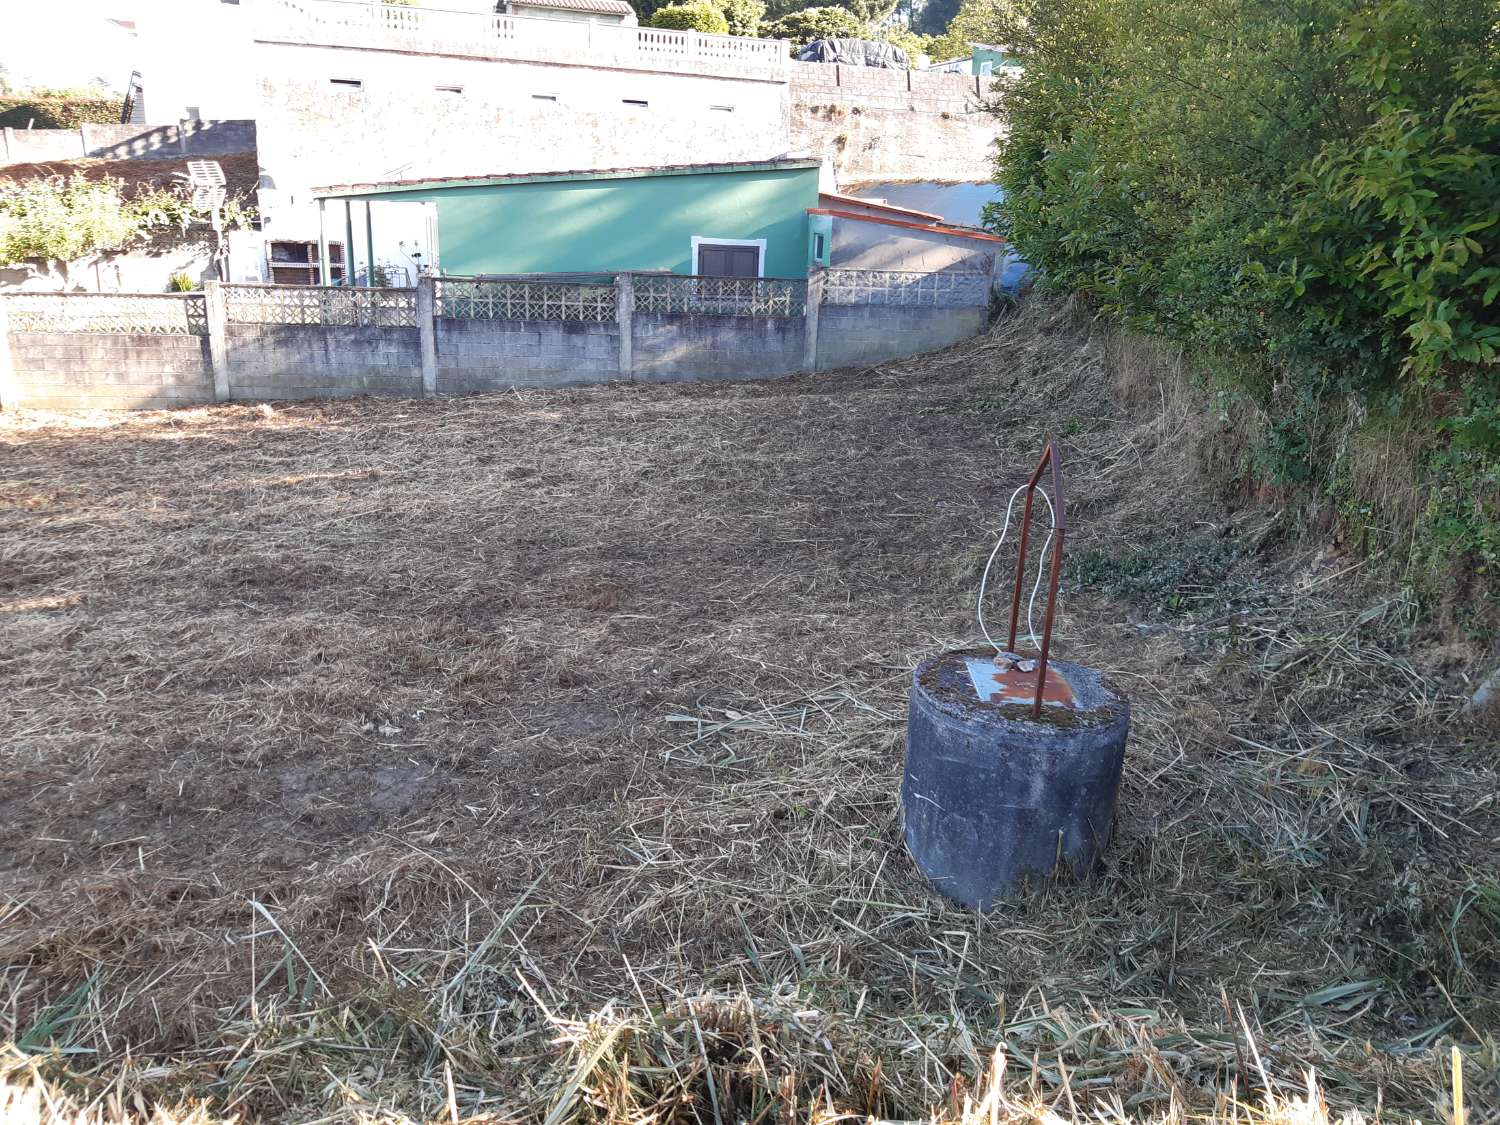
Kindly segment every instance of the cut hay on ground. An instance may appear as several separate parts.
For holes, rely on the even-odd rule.
[[[5,1096],[43,1116],[113,1119],[162,1101],[211,1117],[382,1118],[755,1122],[858,1116],[1023,1121],[1044,1105],[1067,1120],[1102,1111],[1144,1119],[1321,1121],[1319,1103],[1385,1120],[1442,1121],[1452,1098],[1450,1043],[1463,1045],[1470,1113],[1500,1105],[1495,1029],[1500,1026],[1500,755],[1489,730],[1458,708],[1475,652],[1424,635],[1410,603],[1364,578],[1371,565],[1299,544],[1290,517],[1267,507],[1225,510],[1203,468],[1220,434],[1168,362],[1094,333],[1072,310],[1032,309],[961,349],[879,368],[756,384],[618,387],[453,399],[238,407],[88,419],[8,418],[0,429],[0,1037],[18,1043]],[[934,897],[903,853],[898,804],[907,676],[922,654],[974,640],[973,592],[1005,501],[1050,433],[1064,437],[1072,529],[1058,655],[1105,669],[1135,705],[1119,827],[1103,874],[977,918]]]

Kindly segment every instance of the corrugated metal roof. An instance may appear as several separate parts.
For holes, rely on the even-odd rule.
[[[605,14],[634,15],[634,8],[625,0],[512,0],[514,7],[523,8],[561,9]]]
[[[789,170],[821,167],[821,159],[815,157],[787,158],[768,160],[656,166],[565,170],[517,173],[494,173],[460,176],[432,177],[317,187],[312,188],[314,197],[337,198],[425,189],[439,190],[452,187],[496,186],[517,183],[723,173],[762,170]]]

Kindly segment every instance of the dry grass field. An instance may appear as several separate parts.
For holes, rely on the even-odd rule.
[[[1033,308],[958,350],[897,364],[758,384],[627,386],[424,401],[353,401],[78,418],[8,415],[0,425],[0,996],[0,1117],[74,1120],[243,1118],[765,1123],[819,1119],[1130,1120],[1446,1120],[1452,1103],[1451,1045],[1461,1045],[1469,1121],[1500,1120],[1500,754],[1491,724],[1459,711],[1480,653],[1421,624],[1412,604],[1272,504],[1225,505],[1219,469],[1229,437],[1169,365],[1061,310]],[[974,640],[973,591],[1005,503],[1049,434],[1064,441],[1072,529],[1057,652],[1107,671],[1136,709],[1116,837],[1101,875],[977,918],[936,898],[903,853],[898,805],[907,676],[924,653]]]

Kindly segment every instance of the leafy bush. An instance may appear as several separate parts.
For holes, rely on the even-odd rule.
[[[940,27],[924,21],[921,29],[934,31],[929,52],[934,61],[944,61],[969,55],[973,42],[994,45],[1009,43],[1008,28],[1018,16],[1013,0],[962,0],[951,15]],[[936,6],[933,2],[923,12],[924,20],[932,18]]]
[[[91,94],[48,94],[0,95],[0,127],[21,128],[75,128],[84,123],[119,124],[123,100]]]
[[[185,233],[193,221],[203,217],[182,190],[145,187],[129,193],[121,180],[107,177],[93,180],[77,173],[71,177],[53,176],[0,184],[0,266],[27,260],[74,262],[98,253],[124,249],[148,239],[153,233],[173,229]],[[225,227],[241,226],[248,221],[249,212],[235,199],[224,205]]]
[[[789,40],[797,48],[819,39],[834,38],[860,38],[866,33],[866,27],[853,13],[843,7],[811,7],[789,13],[763,26],[762,35],[772,38]]]
[[[1056,289],[1086,292],[1126,324],[1183,343],[1266,418],[1258,464],[1274,482],[1329,487],[1351,428],[1398,416],[1418,420],[1428,437],[1424,479],[1412,485],[1430,493],[1417,539],[1449,544],[1448,561],[1490,568],[1500,528],[1494,495],[1454,506],[1439,495],[1456,473],[1482,487],[1500,458],[1500,120],[1500,36],[1489,0],[1306,0],[1283,6],[1206,0],[1016,0],[1008,13],[994,0],[971,0],[992,10],[983,39],[1011,45],[1026,63],[997,108],[1008,129],[997,167],[1007,198],[989,217]]]
[[[726,19],[729,34],[738,36],[755,37],[759,35],[761,22],[765,17],[766,3],[761,0],[719,0],[718,6]]]
[[[694,30],[709,34],[729,34],[729,25],[724,13],[707,0],[690,0],[690,2],[673,4],[657,9],[650,19],[650,27],[675,30]]]
[[[919,34],[904,26],[883,27],[877,34],[877,39],[904,50],[915,66],[918,55],[931,53],[931,37]]]

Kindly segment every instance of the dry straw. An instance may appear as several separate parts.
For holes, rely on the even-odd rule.
[[[616,387],[415,402],[361,401],[86,418],[7,416],[0,431],[0,856],[0,1039],[11,1038],[0,1117],[19,1121],[464,1120],[750,1123],[848,1119],[1315,1123],[1452,1116],[1457,1045],[1470,1121],[1494,1120],[1500,983],[1496,740],[1456,705],[1473,651],[1426,636],[1402,595],[1373,583],[1363,560],[1322,554],[1287,512],[1222,507],[1213,473],[1233,435],[1186,385],[1182,361],[1097,331],[1078,307],[1032,306],[963,348],[882,367],[757,384]],[[1105,669],[1136,707],[1117,837],[1102,875],[976,918],[935,898],[902,852],[897,799],[908,671],[924,653],[972,639],[972,592],[1001,506],[1049,434],[1063,437],[1075,497],[1057,654]]]

